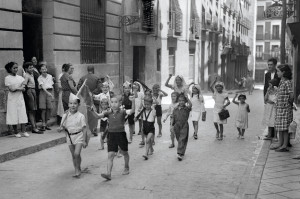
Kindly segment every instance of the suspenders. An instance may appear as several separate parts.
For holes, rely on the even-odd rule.
[[[152,109],[151,109],[148,114],[149,115],[146,115],[146,111],[144,111],[144,115],[146,120],[144,121],[147,121],[151,112],[152,112]]]

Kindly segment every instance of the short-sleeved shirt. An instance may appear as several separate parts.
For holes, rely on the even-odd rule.
[[[144,110],[143,117],[144,115],[143,119],[144,121],[151,122],[155,122],[156,112],[153,108],[151,111],[151,112],[146,110]],[[146,116],[148,116],[147,120],[146,121]],[[150,114],[148,113],[150,112]],[[149,117],[148,115],[149,114]]]
[[[87,126],[86,125],[85,116],[81,113],[77,111],[76,113],[72,114],[70,112],[62,117],[67,116],[67,117],[63,125],[71,134],[74,133],[82,131],[83,127]]]
[[[41,89],[43,84],[44,86],[44,88],[47,89],[51,89],[53,88],[53,84],[54,84],[52,75],[48,74],[47,75],[45,78],[43,75],[41,75],[39,76],[38,81],[40,87]]]
[[[33,74],[25,73],[24,78],[25,79],[24,84],[29,88],[35,88],[35,82]]]
[[[104,114],[104,117],[107,117],[110,125],[109,124],[108,131],[111,132],[125,132],[125,119],[126,115],[130,113],[130,110],[124,110],[118,109],[116,112],[112,111],[108,113]]]
[[[157,97],[153,96],[153,101],[157,103],[154,104],[158,105],[161,105],[162,97],[164,96],[163,93],[159,92]]]

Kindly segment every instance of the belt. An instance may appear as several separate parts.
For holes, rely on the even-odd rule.
[[[49,91],[52,91],[54,89],[52,88],[49,88],[45,90]]]
[[[69,132],[66,128],[65,130],[66,132],[70,134],[68,135],[75,135],[81,133],[81,131],[73,133],[69,133]]]

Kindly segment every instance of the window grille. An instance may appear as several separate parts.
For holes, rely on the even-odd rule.
[[[194,34],[196,39],[199,39],[200,37],[200,33],[201,25],[200,18],[197,12],[195,0],[192,0],[191,3],[191,9],[192,7],[191,16],[191,30],[192,34]]]
[[[80,12],[81,34],[81,63],[85,64],[100,63],[105,63],[106,59],[106,49],[105,40],[106,36],[105,31],[105,9],[106,5],[105,4],[106,0],[81,0]]]
[[[169,19],[169,29],[171,29],[175,31],[175,35],[180,36],[182,33],[182,17],[183,19],[182,13],[178,0],[170,0],[170,4]]]
[[[154,10],[154,5],[153,1],[155,0],[143,0],[143,16],[142,29],[148,32],[153,32],[154,28],[154,23],[155,25],[154,19],[155,21]]]

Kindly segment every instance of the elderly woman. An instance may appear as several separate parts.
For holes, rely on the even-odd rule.
[[[275,131],[278,132],[279,136],[279,145],[273,147],[270,149],[275,149],[276,152],[286,152],[290,150],[288,150],[289,142],[289,136],[288,132],[289,126],[293,120],[293,104],[294,98],[292,82],[292,72],[288,64],[282,64],[277,67],[277,71],[278,77],[282,79],[281,80],[278,88],[277,99],[275,106],[276,110],[275,115]]]
[[[65,111],[68,109],[68,105],[70,93],[77,94],[76,85],[76,84],[71,75],[73,73],[74,69],[71,64],[63,64],[62,68],[63,74],[60,78],[61,87],[62,91],[62,99],[63,107]]]

